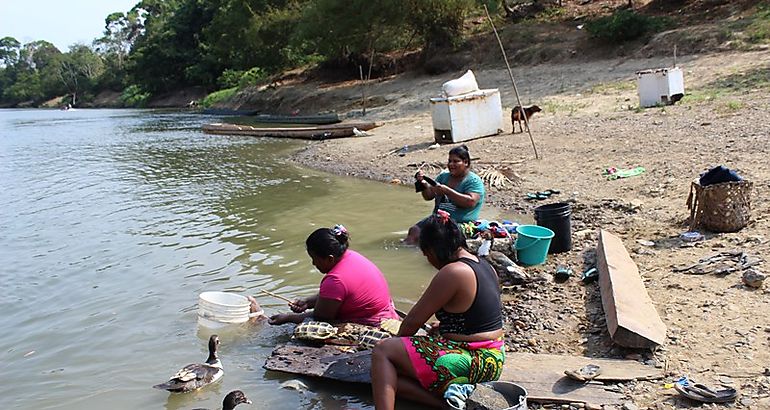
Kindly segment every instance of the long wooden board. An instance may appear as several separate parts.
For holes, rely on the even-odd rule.
[[[304,127],[256,127],[247,125],[243,125],[224,123],[218,123],[206,124],[202,126],[203,131],[210,134],[231,135],[243,135],[261,137],[292,138],[303,139],[314,139],[318,140],[349,137],[354,135],[353,127],[361,131],[366,131],[375,128],[378,124],[371,122],[358,122],[356,123],[348,123],[334,124],[322,126]]]
[[[528,400],[535,402],[558,403],[569,403],[580,402],[598,405],[614,405],[622,403],[624,396],[597,382],[587,384],[574,381],[564,376],[564,370],[577,369],[588,364],[599,364],[602,368],[602,374],[596,380],[607,381],[648,380],[664,377],[661,370],[629,360],[599,359],[572,356],[520,353],[507,353],[505,366],[500,380],[510,381],[520,385],[528,390]],[[342,347],[328,345],[320,347],[284,345],[276,348],[263,367],[270,370],[331,379],[346,382],[371,383],[369,371],[371,363],[370,351],[350,353],[344,351]]]
[[[623,403],[624,396],[617,392],[608,390],[601,382],[660,379],[664,376],[663,371],[654,367],[644,365],[636,361],[626,360],[591,358],[576,356],[522,353],[506,353],[506,361],[500,380],[513,382],[525,388],[528,392],[528,400],[537,402],[558,403],[583,402],[598,405],[614,405]],[[588,364],[600,365],[602,372],[593,382],[586,384],[567,378],[564,374],[564,370],[576,370]]]
[[[598,235],[599,239],[597,249],[597,266],[599,273],[599,281],[603,307],[609,332],[614,342],[621,346],[633,348],[650,348],[664,343],[666,338],[666,327],[659,315],[641,279],[637,265],[633,261],[624,246],[620,238],[603,229],[599,229]]]

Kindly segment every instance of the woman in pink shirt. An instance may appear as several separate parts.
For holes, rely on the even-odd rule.
[[[306,248],[314,266],[324,275],[317,294],[303,299],[298,299],[288,304],[293,313],[276,314],[269,319],[270,324],[277,325],[288,323],[300,323],[306,318],[330,322],[350,322],[378,327],[383,319],[398,319],[389,292],[387,283],[383,275],[376,265],[360,254],[348,248],[349,236],[347,230],[342,225],[337,225],[333,228],[319,228],[306,239]]]

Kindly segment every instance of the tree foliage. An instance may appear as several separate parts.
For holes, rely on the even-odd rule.
[[[202,86],[211,90],[221,87],[245,87],[256,83],[281,70],[326,60],[341,62],[355,68],[374,51],[385,52],[406,47],[422,47],[426,53],[434,53],[457,45],[462,39],[463,23],[468,11],[482,3],[497,4],[495,0],[139,0],[131,10],[114,12],[105,17],[103,35],[93,41],[92,46],[75,45],[63,53],[46,40],[21,44],[11,36],[0,39],[0,104],[36,103],[63,93],[70,94],[81,100],[102,90],[126,91],[124,101],[128,105],[141,105],[152,95],[191,86]]]

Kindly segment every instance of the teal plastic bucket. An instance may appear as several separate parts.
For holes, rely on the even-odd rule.
[[[515,243],[515,247],[518,261],[525,265],[536,265],[544,263],[546,260],[551,241],[555,234],[552,230],[541,226],[533,225],[522,225],[517,228],[517,238]]]

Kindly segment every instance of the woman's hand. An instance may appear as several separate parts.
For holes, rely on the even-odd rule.
[[[427,333],[430,335],[437,335],[439,334],[439,330],[440,322],[438,321],[433,321],[429,324],[430,328]]]
[[[311,307],[307,300],[305,299],[296,299],[292,302],[289,302],[288,305],[291,310],[296,313],[302,313],[304,312]]]
[[[281,314],[277,314],[272,316],[268,319],[268,323],[272,325],[279,325],[287,323],[300,323],[303,319],[299,316],[294,314],[288,313],[283,313]]]
[[[433,191],[436,196],[445,195],[452,189],[447,186],[440,183],[433,187],[432,186]]]

